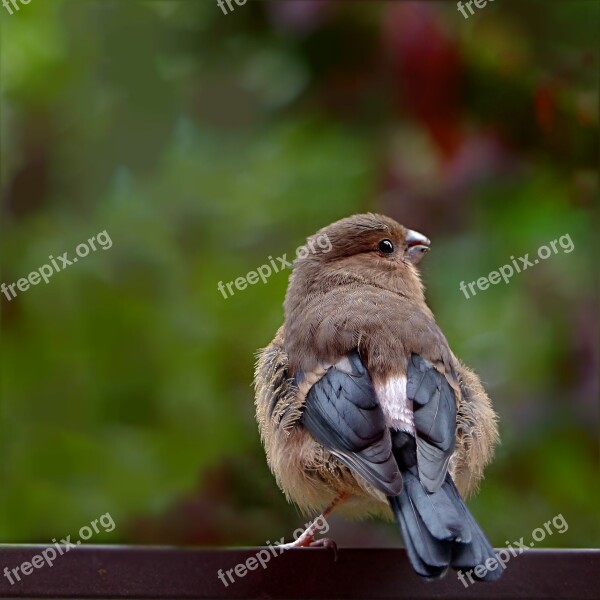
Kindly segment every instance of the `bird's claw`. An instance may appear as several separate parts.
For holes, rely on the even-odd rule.
[[[334,562],[337,562],[339,554],[338,553],[338,548],[336,542],[329,538],[322,538],[320,539],[314,540],[308,544],[308,547],[320,547],[332,549],[334,554]]]

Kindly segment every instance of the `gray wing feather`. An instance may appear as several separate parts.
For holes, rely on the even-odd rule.
[[[352,374],[332,366],[320,380],[312,386],[307,395],[302,416],[302,422],[314,438],[348,467],[359,474],[375,487],[387,495],[398,495],[402,488],[402,478],[392,451],[391,436],[369,375],[356,352],[348,356],[352,370]]]
[[[419,477],[428,492],[433,492],[439,489],[443,482],[448,469],[448,464],[454,450],[456,430],[456,400],[453,390],[444,376],[430,362],[418,355],[412,354],[408,362],[407,383],[407,398],[413,401],[414,420],[417,436],[417,458]]]

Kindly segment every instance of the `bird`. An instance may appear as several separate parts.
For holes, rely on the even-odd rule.
[[[293,266],[284,303],[284,321],[269,345],[258,351],[254,376],[256,419],[269,466],[282,493],[305,514],[326,517],[333,511],[350,518],[379,517],[397,522],[412,569],[423,578],[438,579],[450,570],[471,569],[495,557],[493,548],[463,500],[477,489],[499,440],[497,415],[477,375],[453,354],[427,303],[418,265],[432,245],[425,235],[407,228],[387,216],[370,213],[346,217],[323,228],[310,237]],[[315,540],[316,528],[310,526],[288,547],[327,546],[331,540]],[[504,568],[500,566],[476,578],[483,580],[497,580]],[[326,236],[328,245],[313,243]]]

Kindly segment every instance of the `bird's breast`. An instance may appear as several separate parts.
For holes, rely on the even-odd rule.
[[[408,432],[414,435],[415,431],[413,409],[413,402],[407,398],[406,388],[407,386],[407,380],[405,376],[389,377],[386,381],[375,384],[376,393],[387,423],[389,427]]]

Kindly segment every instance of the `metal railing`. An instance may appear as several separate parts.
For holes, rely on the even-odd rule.
[[[52,565],[26,567],[47,546],[0,545],[0,598],[130,598],[209,599],[230,598],[329,599],[333,598],[378,600],[411,598],[478,599],[573,599],[598,598],[600,594],[600,550],[528,550],[511,560],[500,582],[463,585],[453,570],[439,581],[425,581],[414,574],[402,549],[363,549],[341,548],[336,561],[331,549],[293,549],[269,560],[264,569],[259,563],[255,568],[242,569],[239,565],[255,565],[250,559],[258,554],[260,548],[226,549],[202,549],[159,547],[103,546],[81,546],[57,558]],[[12,575],[12,586],[5,572],[6,568]],[[218,578],[228,570],[231,577]]]

